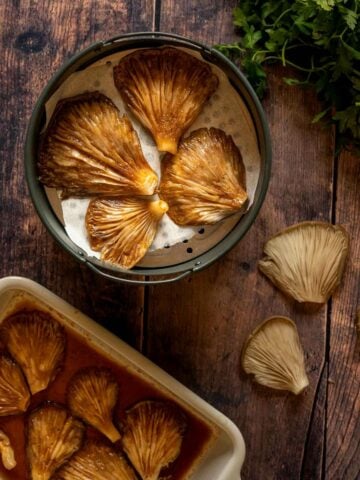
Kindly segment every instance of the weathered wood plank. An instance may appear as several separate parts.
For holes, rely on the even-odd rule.
[[[116,2],[108,0],[100,2],[87,0],[66,2],[58,0],[34,2],[29,0],[19,1],[3,0],[0,5],[2,43],[1,48],[1,89],[2,111],[0,128],[2,161],[0,167],[1,176],[0,213],[1,222],[0,239],[3,254],[0,264],[0,275],[22,275],[38,281],[95,318],[135,345],[140,349],[142,334],[143,288],[120,286],[98,278],[60,249],[46,232],[38,218],[32,205],[25,185],[23,162],[23,148],[27,123],[36,100],[42,89],[58,67],[74,53],[95,41],[133,30],[151,30],[153,25],[153,2],[138,0],[131,2],[123,0]]]
[[[207,270],[173,286],[150,289],[148,312],[148,353],[151,358],[234,420],[243,432],[247,446],[247,456],[243,473],[243,479],[294,480],[301,478],[301,471],[312,475],[304,478],[320,479],[323,447],[324,384],[319,385],[325,359],[326,307],[314,315],[308,315],[274,289],[258,271],[256,266],[266,239],[281,228],[302,220],[320,219],[329,220],[331,216],[332,188],[333,143],[331,133],[310,123],[318,106],[314,93],[288,87],[280,80],[285,72],[279,69],[269,76],[270,92],[265,105],[272,133],[274,157],[271,186],[264,207],[248,235],[233,251]],[[304,347],[311,385],[307,392],[299,398],[258,387],[242,374],[239,367],[241,346],[249,333],[261,321],[272,314],[285,314],[296,320]],[[232,32],[230,11],[236,2],[216,2],[200,1],[195,5],[164,0],[162,6],[160,29],[183,34],[210,44],[231,39]],[[326,370],[321,381],[327,382]],[[316,428],[312,428],[311,419],[316,422]]]
[[[360,306],[360,157],[346,152],[339,157],[336,210],[336,223],[342,224],[350,234],[351,244],[350,254],[342,286],[333,297],[329,357],[329,377],[327,411],[326,460],[326,479],[354,480],[360,478],[360,377],[359,344],[355,329],[355,319],[356,311]]]
[[[161,4],[160,21],[160,31],[169,32],[187,36],[198,41],[202,41],[211,45],[221,42],[225,42],[233,37],[232,16],[232,12],[237,3],[235,0],[203,0],[194,2],[190,0],[176,1],[162,0]]]

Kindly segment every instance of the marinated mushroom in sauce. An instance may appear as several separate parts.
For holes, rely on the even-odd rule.
[[[13,415],[22,413],[26,411],[30,402],[30,392],[23,374],[20,368],[10,357],[5,354],[0,354],[0,416]]]
[[[186,420],[183,414],[174,405],[164,402],[147,400],[140,402],[129,409],[126,413],[122,443],[125,452],[140,476],[142,480],[158,480],[160,475],[161,470],[176,460],[180,453],[183,437],[186,427]]]
[[[75,416],[79,417],[105,435],[111,442],[115,442],[120,439],[121,435],[114,425],[112,418],[113,410],[117,402],[119,389],[116,379],[110,370],[106,368],[90,367],[79,371],[73,376],[68,385],[67,396],[68,405]]]
[[[60,324],[56,321],[47,313],[37,310],[30,311],[22,311],[7,318],[2,324],[0,328],[0,335],[11,355],[20,366],[25,375],[32,395],[47,388],[50,382],[53,381],[58,372],[64,357],[65,351],[66,340],[64,331]]]
[[[26,451],[30,475],[31,480],[49,480],[58,468],[80,448],[82,443],[85,430],[84,424],[80,420],[73,417],[68,410],[59,405],[51,403],[46,403],[32,412],[27,421],[27,428]]]
[[[137,480],[136,474],[122,453],[118,449],[116,450],[112,447],[100,441],[88,441],[57,473],[54,480]]]

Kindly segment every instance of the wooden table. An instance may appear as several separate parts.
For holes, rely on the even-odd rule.
[[[227,255],[206,271],[173,285],[147,288],[117,285],[99,278],[62,251],[42,226],[33,208],[24,180],[23,151],[26,126],[38,95],[56,69],[75,52],[95,41],[125,32],[158,30],[182,34],[211,45],[220,42],[231,41],[234,37],[231,14],[237,0],[142,0],[124,1],[1,0],[0,11],[2,40],[1,47],[1,191],[0,214],[1,276],[22,275],[38,281],[116,333],[232,419],[241,429],[247,445],[247,456],[243,471],[244,480],[288,480],[305,479],[354,480],[360,478],[360,363],[354,323],[356,309],[360,302],[360,159],[347,153],[335,158],[333,132],[310,123],[319,106],[312,92],[286,86],[282,81],[283,72],[279,69],[269,71],[270,92],[264,103],[273,139],[273,167],[271,185],[262,211],[247,236]],[[342,285],[328,305],[310,316],[292,302],[285,299],[256,269],[265,240],[281,228],[304,219],[330,221],[344,225],[351,237],[351,253]],[[305,350],[310,387],[300,398],[258,387],[240,371],[239,356],[243,342],[251,330],[266,317],[275,314],[287,315],[296,320]]]

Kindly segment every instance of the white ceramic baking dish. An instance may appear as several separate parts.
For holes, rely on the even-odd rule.
[[[20,297],[30,298],[50,309],[66,326],[84,337],[86,341],[115,362],[135,370],[142,376],[166,390],[181,404],[215,425],[219,433],[214,443],[203,458],[190,479],[195,480],[240,480],[240,472],[245,456],[245,446],[243,438],[235,424],[222,414],[131,347],[63,300],[45,288],[33,281],[20,277],[6,277],[0,280],[0,323]]]

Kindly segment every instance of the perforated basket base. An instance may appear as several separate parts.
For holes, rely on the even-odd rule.
[[[199,227],[197,232],[191,239],[169,246],[165,243],[163,248],[152,252],[148,252],[141,262],[138,265],[139,267],[152,268],[168,267],[186,262],[195,258],[207,252],[213,247],[222,241],[241,219],[242,214],[236,214],[214,225],[210,225]]]

